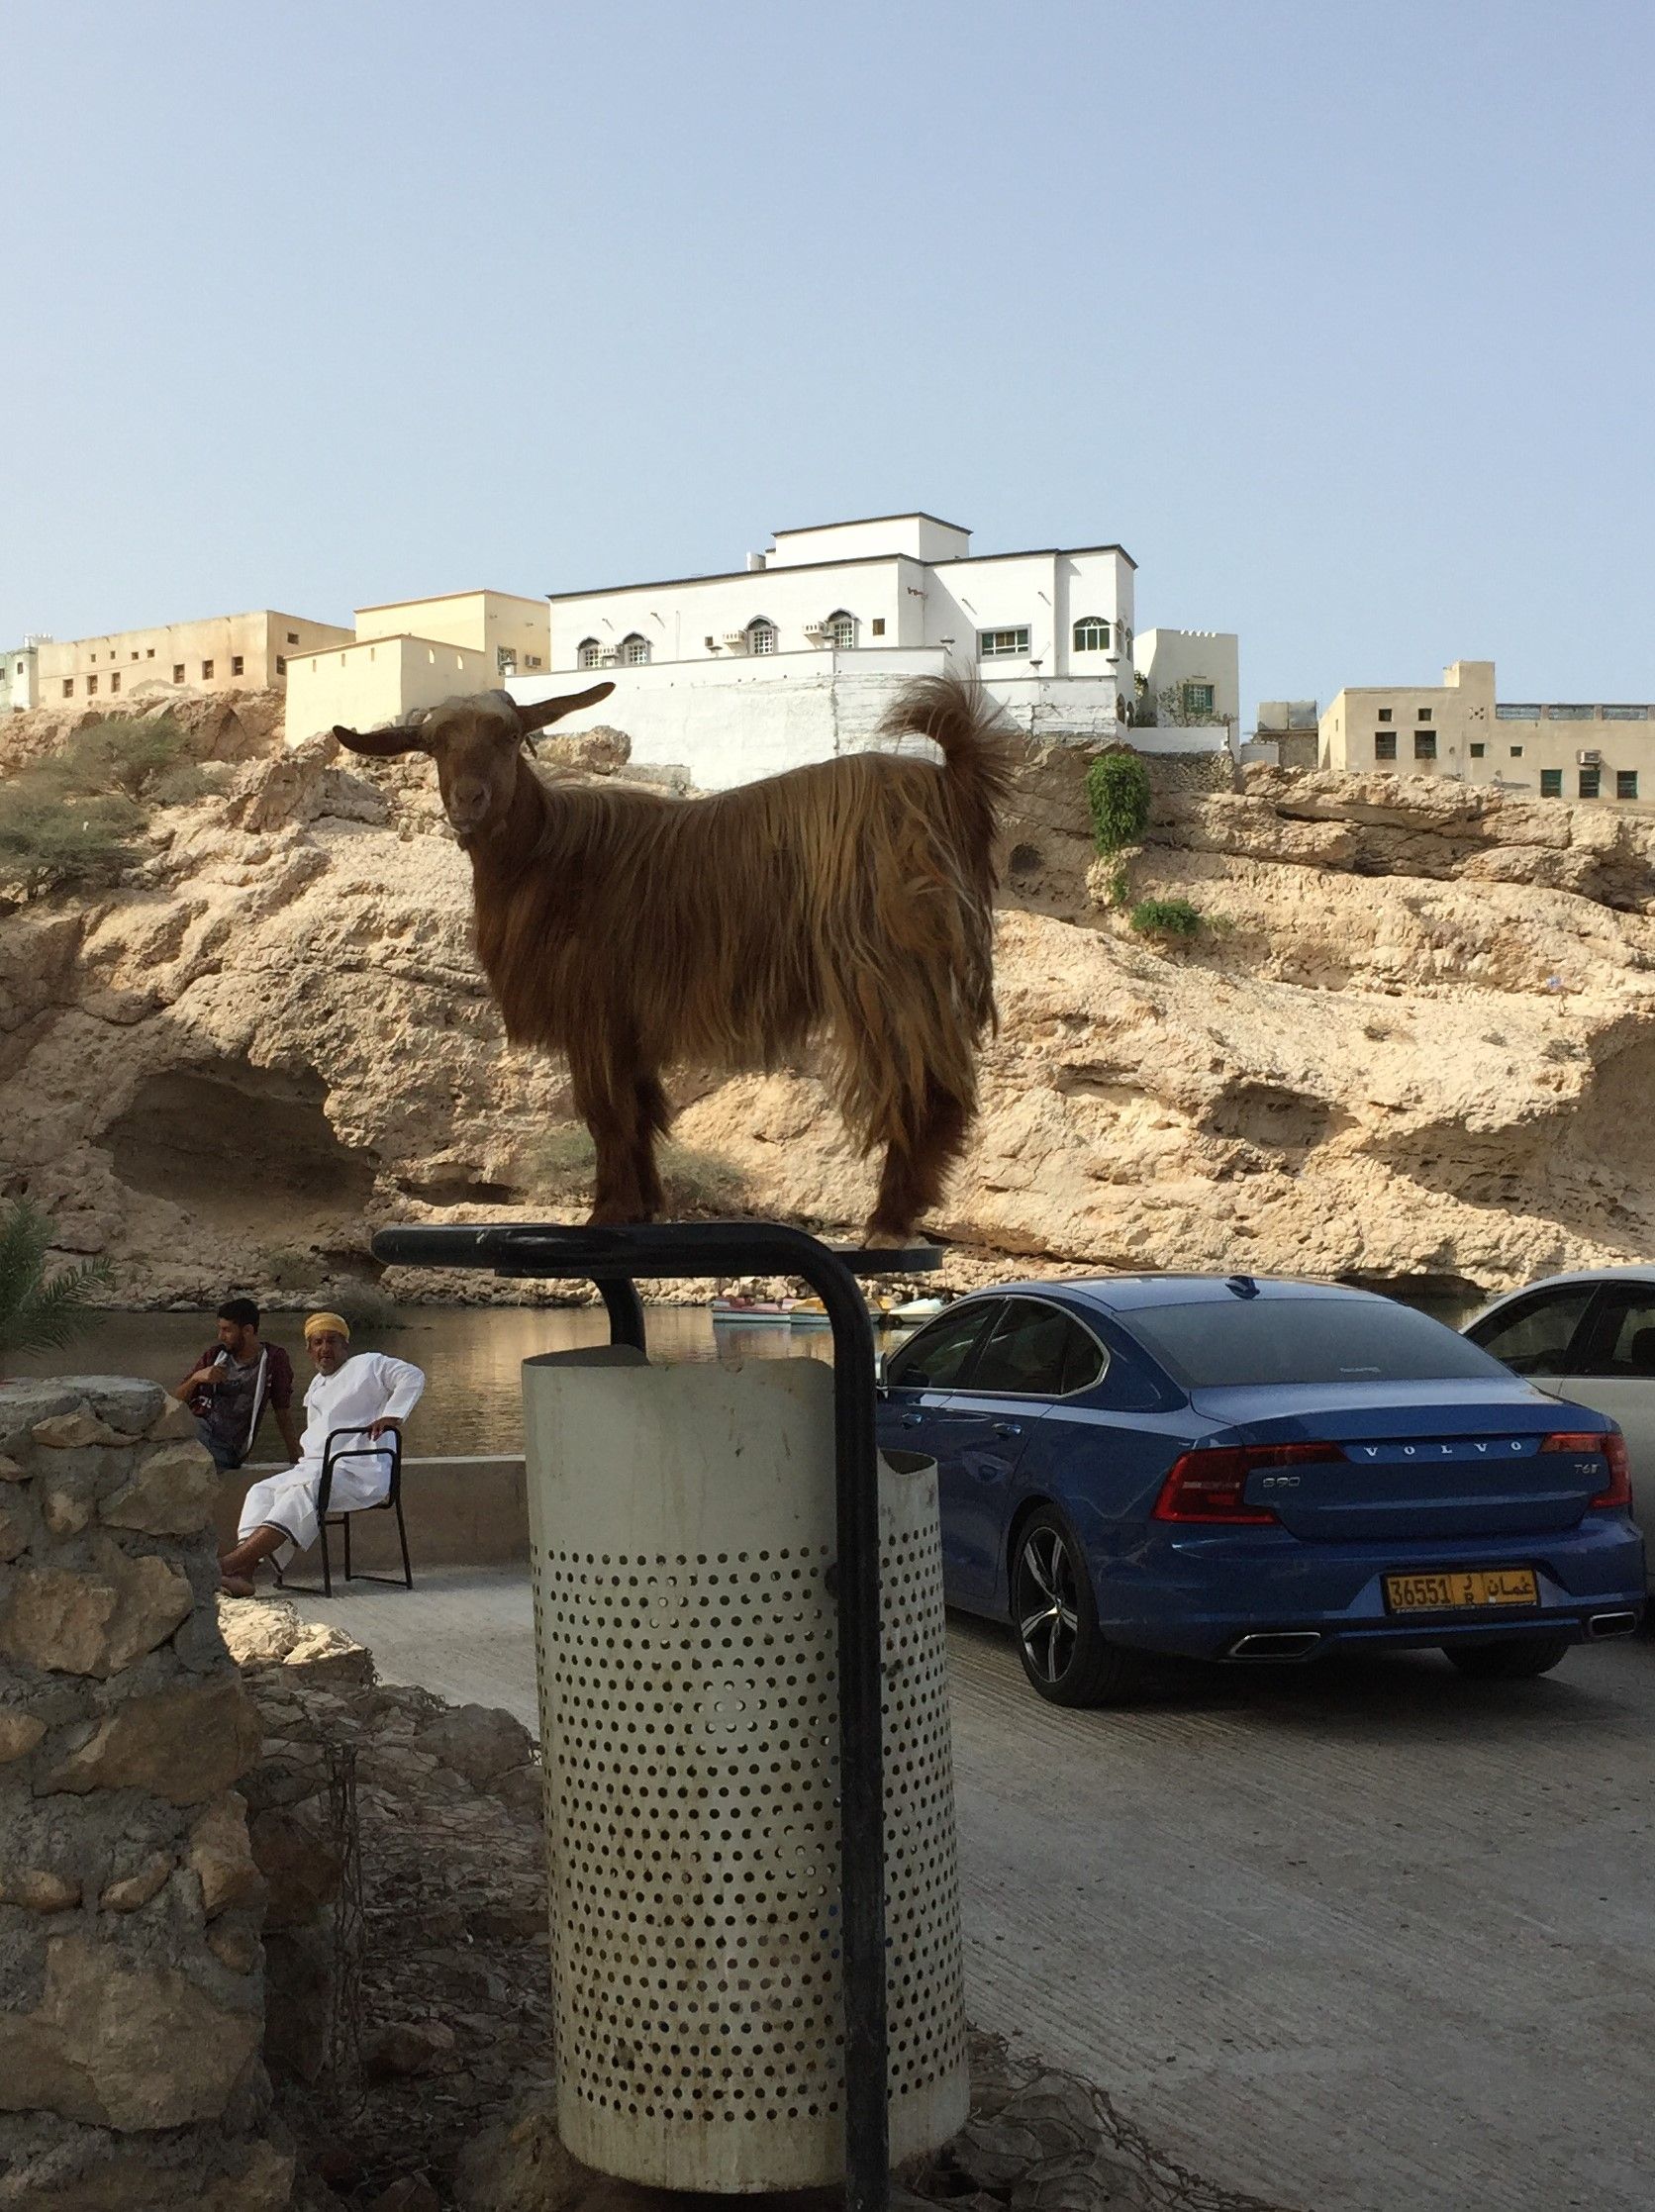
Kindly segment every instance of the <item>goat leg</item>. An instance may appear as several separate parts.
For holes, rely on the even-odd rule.
[[[890,1135],[875,1204],[865,1232],[865,1244],[875,1248],[899,1246],[911,1240],[921,1216],[936,1202],[951,1166],[960,1154],[971,1115],[971,1105],[946,1091],[934,1077],[926,1077],[925,1096],[917,1113],[900,1117],[904,1123]]]

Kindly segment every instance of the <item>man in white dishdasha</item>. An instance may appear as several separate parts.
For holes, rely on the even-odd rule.
[[[337,1313],[319,1312],[308,1316],[303,1333],[317,1373],[305,1394],[306,1423],[296,1464],[267,1481],[251,1485],[244,1499],[236,1546],[220,1556],[222,1586],[231,1595],[251,1596],[255,1570],[272,1555],[281,1566],[316,1543],[319,1531],[317,1503],[328,1437],[344,1428],[372,1440],[401,1427],[424,1392],[426,1375],[413,1365],[378,1352],[349,1353],[349,1325]],[[393,1456],[389,1448],[368,1457],[343,1459],[335,1466],[329,1509],[350,1511],[382,1502],[388,1494]]]

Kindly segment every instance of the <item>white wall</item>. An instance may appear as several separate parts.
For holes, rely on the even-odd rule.
[[[1148,703],[1158,704],[1157,694],[1168,687],[1177,688],[1186,681],[1212,684],[1215,688],[1215,714],[1229,717],[1232,726],[1240,728],[1237,633],[1185,630],[1156,627],[1140,632],[1133,644],[1134,669],[1146,677]]]
[[[651,661],[710,661],[746,656],[724,645],[725,634],[741,630],[761,615],[777,625],[779,652],[813,649],[804,632],[806,624],[818,624],[841,609],[858,618],[858,643],[871,647],[921,641],[918,625],[911,640],[901,627],[905,613],[923,603],[907,596],[908,583],[923,587],[925,572],[919,564],[896,557],[826,568],[773,569],[654,586],[638,586],[551,601],[550,666],[557,671],[577,668],[579,644],[590,635],[608,650],[618,649],[630,633],[641,634],[649,644]],[[886,634],[876,639],[871,628],[874,618],[886,620]]]
[[[956,559],[970,553],[970,531],[918,514],[775,532],[775,543],[766,558],[770,568],[806,563],[848,561],[871,555],[904,554],[925,562]]]

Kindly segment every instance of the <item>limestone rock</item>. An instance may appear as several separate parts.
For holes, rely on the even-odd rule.
[[[226,2012],[175,1968],[130,1962],[116,1948],[75,1934],[55,1939],[48,1946],[45,1990],[35,2011],[0,2013],[0,2110],[43,2108],[62,2117],[125,2130],[169,2128],[219,2118],[258,2042],[258,2024],[253,2012]]]
[[[20,1483],[28,1479],[26,1470],[14,1459],[0,1453],[0,1482]]]
[[[82,1890],[79,1880],[46,1869],[25,1867],[14,1869],[0,1877],[0,1899],[40,1914],[53,1914],[76,1906],[81,1902]]]
[[[0,1563],[12,1561],[21,1555],[30,1543],[33,1527],[31,1517],[23,1504],[11,1502],[0,1495]]]
[[[165,1397],[161,1413],[150,1425],[148,1433],[152,1442],[174,1441],[195,1442],[199,1440],[197,1418],[188,1406],[168,1394]]]
[[[336,1967],[332,1929],[322,1925],[267,1932],[263,1945],[265,2004],[264,2058],[271,2070],[311,2084],[317,2080],[327,2060],[336,1989]]]
[[[535,2098],[513,2121],[486,2129],[461,2151],[454,2174],[454,2197],[461,2212],[571,2212],[594,2176],[565,2150],[557,2134],[551,2098]]]
[[[212,1516],[219,1479],[212,1457],[198,1442],[179,1442],[164,1445],[145,1460],[132,1480],[101,1505],[101,1519],[111,1526],[156,1534],[189,1535],[205,1526]]]
[[[368,2212],[442,2212],[442,2201],[425,2174],[403,2175],[374,2198]]]
[[[301,1633],[301,1621],[291,1601],[231,1598],[221,1594],[218,1599],[218,1623],[231,1658],[243,1670],[280,1665],[291,1652]]]
[[[112,1880],[105,1887],[99,1900],[101,1909],[124,1913],[138,1910],[159,1891],[171,1874],[174,1861],[168,1852],[155,1852],[132,1873]]]
[[[233,1791],[207,1808],[192,1826],[185,1862],[200,1880],[205,1917],[210,1921],[231,1906],[248,1901],[262,1892],[263,1881],[249,1845],[245,1803]]]
[[[417,1750],[450,1768],[477,1788],[510,1770],[521,1767],[533,1759],[534,1741],[527,1729],[509,1711],[470,1704],[445,1710],[416,1737]]]
[[[440,2021],[387,2022],[362,2036],[361,2057],[364,2073],[371,2079],[385,2079],[420,2074],[428,2071],[454,2048],[454,2032]]]
[[[244,1974],[252,1972],[262,1958],[262,1946],[257,1934],[238,1921],[219,1921],[207,1930],[206,1942],[215,1957],[231,1972]]]
[[[131,1440],[110,1427],[86,1406],[69,1413],[54,1415],[36,1423],[31,1430],[32,1438],[37,1444],[55,1449],[122,1444]]]
[[[110,2155],[94,2149],[76,2172],[31,2188],[26,2197],[0,2198],[0,2203],[27,2204],[28,2212],[286,2212],[292,2200],[295,2160],[266,2142],[229,2148],[223,2158],[223,2169],[206,2178],[197,2164],[177,2155],[177,2146],[164,2147],[149,2159],[122,2145]]]
[[[374,1680],[374,1665],[371,1652],[338,1628],[325,1624],[304,1624],[283,1663],[286,1668],[303,1671],[307,1682],[344,1688],[366,1686]]]
[[[97,1788],[145,1787],[176,1805],[197,1804],[230,1788],[257,1754],[257,1721],[237,1681],[222,1681],[201,1684],[193,1683],[127,1700],[99,1723],[89,1740],[71,1753],[36,1787],[43,1792],[84,1793]]]
[[[258,1812],[248,1829],[252,1861],[268,1885],[266,1928],[280,1931],[303,1923],[337,1895],[343,1864],[337,1843],[323,1828],[320,1813],[275,1804]]]
[[[9,1706],[0,1708],[0,1766],[24,1756],[38,1745],[46,1733],[46,1723],[36,1715]]]
[[[41,1500],[42,1516],[49,1533],[60,1539],[79,1533],[89,1525],[93,1510],[92,1502],[84,1495],[72,1490],[54,1487],[44,1491]]]
[[[10,1604],[0,1622],[0,1653],[43,1670],[108,1677],[170,1637],[193,1608],[193,1594],[187,1578],[157,1556],[130,1559],[114,1545],[107,1545],[95,1569],[85,1572],[49,1568],[18,1572]]]

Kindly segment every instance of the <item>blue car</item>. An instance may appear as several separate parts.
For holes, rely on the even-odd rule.
[[[1632,1633],[1645,1598],[1642,1539],[1630,1515],[1626,1448],[1611,1419],[1540,1393],[1445,1325],[1374,1294],[1236,1276],[1125,1278],[1012,1286],[963,1298],[892,1355],[884,1368],[878,1417],[881,1444],[924,1453],[938,1462],[945,1587],[950,1604],[1014,1623],[1023,1666],[1036,1691],[1061,1705],[1107,1702],[1129,1692],[1146,1652],[1232,1662],[1300,1661],[1352,1648],[1437,1646],[1467,1675],[1513,1680],[1549,1671],[1575,1642]]]

